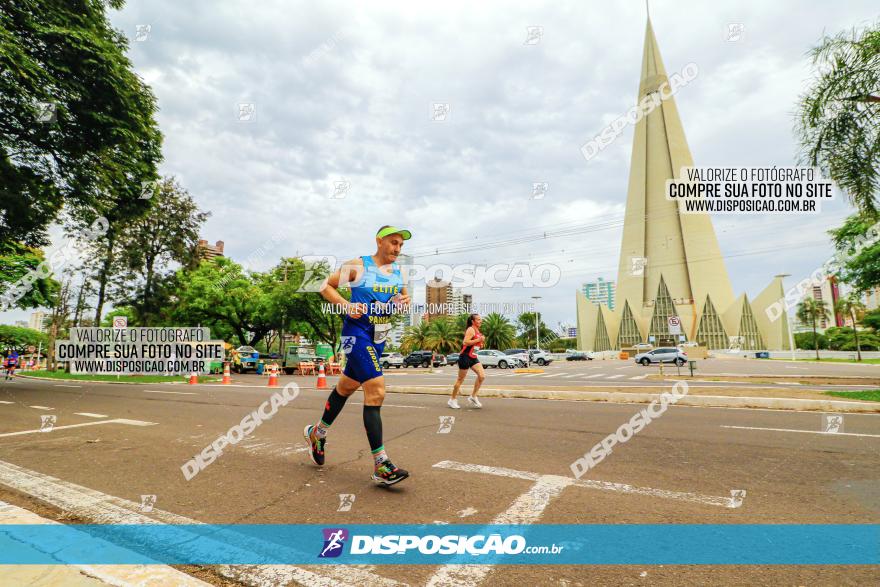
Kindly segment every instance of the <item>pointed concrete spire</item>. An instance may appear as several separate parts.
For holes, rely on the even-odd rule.
[[[668,78],[650,18],[647,18],[637,102],[646,97],[660,103],[647,115],[642,117],[635,125],[627,200],[619,269],[616,307],[623,308],[626,300],[640,323],[650,322],[661,275],[682,321],[682,331],[690,341],[695,337],[706,296],[710,295],[715,308],[727,309],[734,300],[733,292],[709,215],[684,215],[679,213],[678,202],[666,200],[665,193],[667,179],[680,176],[681,166],[692,166],[693,162],[674,99],[667,90],[660,91]],[[648,259],[643,271],[632,271],[635,258]]]

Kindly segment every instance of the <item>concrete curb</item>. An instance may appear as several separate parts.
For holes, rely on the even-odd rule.
[[[880,403],[874,402],[754,397],[706,396],[688,395],[677,400],[676,405],[715,407],[757,408],[769,409],[861,413],[880,413]],[[660,393],[593,392],[583,391],[498,390],[482,388],[480,392],[481,397],[490,397],[582,401],[623,403],[649,403],[659,398]],[[404,387],[387,386],[387,391],[393,393],[448,395],[449,389],[412,386]]]

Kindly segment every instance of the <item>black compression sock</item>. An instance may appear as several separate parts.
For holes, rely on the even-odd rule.
[[[363,420],[371,450],[375,451],[383,447],[383,443],[382,424],[380,412],[382,406],[369,406],[365,405],[363,411]]]

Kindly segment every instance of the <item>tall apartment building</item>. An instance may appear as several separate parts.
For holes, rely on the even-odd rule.
[[[208,260],[218,257],[224,256],[224,241],[216,241],[215,245],[210,245],[207,240],[201,239],[198,242],[196,250],[196,255],[199,259]]]
[[[28,327],[34,330],[38,330],[40,332],[46,332],[47,330],[44,324],[47,316],[45,312],[41,311],[36,311],[31,313],[29,318]]]
[[[827,309],[829,317],[818,320],[816,324],[817,331],[821,333],[826,329],[833,326],[844,326],[846,322],[844,317],[834,313],[834,306],[840,296],[839,287],[835,277],[832,276],[827,279],[819,286],[814,286],[806,292],[804,299],[811,297],[818,301],[824,301]],[[799,332],[805,332],[812,331],[812,324],[809,322],[803,322],[795,316],[797,311],[795,308],[792,312],[795,317],[795,322],[794,331]]]
[[[429,321],[434,317],[440,315],[448,315],[452,316],[473,311],[473,295],[465,294],[458,289],[453,287],[450,282],[442,280],[436,277],[426,283],[426,303],[428,307],[424,318]]]

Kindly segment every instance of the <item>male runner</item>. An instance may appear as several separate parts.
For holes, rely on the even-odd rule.
[[[18,365],[19,357],[18,352],[13,349],[8,352],[5,361],[5,366],[6,370],[5,375],[5,379],[8,380],[13,379],[15,371]]]
[[[409,305],[409,296],[403,284],[399,265],[395,263],[404,241],[412,238],[409,231],[386,225],[380,228],[376,235],[377,250],[375,254],[351,260],[329,276],[320,293],[327,301],[345,308],[342,331],[343,347],[349,348],[344,372],[329,396],[321,419],[314,425],[306,425],[304,432],[312,461],[319,466],[324,464],[326,436],[329,428],[343,408],[348,397],[361,387],[364,391],[363,420],[374,461],[373,481],[385,485],[393,485],[408,477],[408,472],[395,466],[387,456],[382,439],[382,423],[380,413],[385,394],[384,378],[379,360],[385,345],[385,339],[391,327],[391,311]],[[338,291],[341,284],[350,284],[352,301],[346,301]]]

